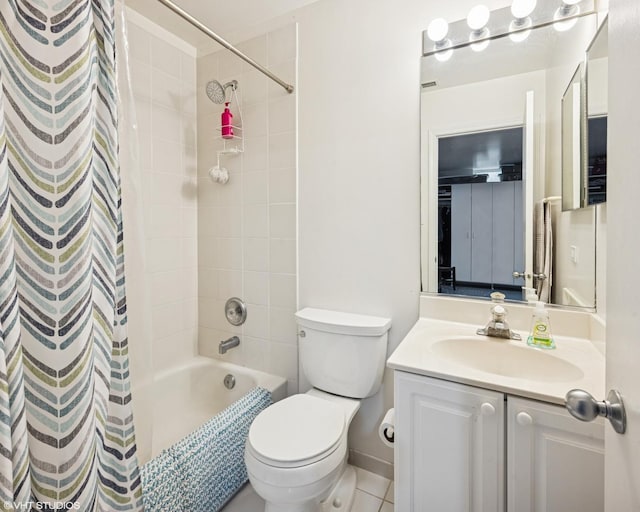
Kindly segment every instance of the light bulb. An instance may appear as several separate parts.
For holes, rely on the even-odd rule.
[[[438,42],[444,39],[448,32],[449,26],[446,20],[442,18],[437,18],[432,21],[429,25],[427,29],[427,34],[430,40],[434,42]]]
[[[490,40],[488,39],[481,42],[472,44],[470,46],[473,51],[478,52],[482,52],[489,46]]]
[[[434,55],[439,62],[444,62],[450,59],[454,51],[451,48],[452,42],[448,39],[444,39],[436,43],[435,47],[436,53],[435,51]]]
[[[566,17],[578,15],[580,12],[580,6],[576,2],[572,0],[571,2],[563,1],[562,5],[557,9],[554,15],[554,19],[566,18]]]
[[[527,18],[534,10],[537,4],[537,0],[513,0],[511,8],[512,15],[516,18],[520,19]]]
[[[529,30],[526,30],[513,33],[509,34],[509,38],[511,41],[515,43],[519,43],[525,41],[529,36],[531,32],[530,28]]]
[[[522,42],[528,38],[532,30],[524,30],[532,26],[532,22],[531,18],[527,17],[525,18],[519,18],[511,21],[509,28],[510,33],[509,36],[510,40],[516,43]]]
[[[478,31],[485,27],[489,20],[490,16],[490,11],[486,6],[481,4],[476,6],[471,9],[467,17],[467,23],[470,28],[474,31]]]
[[[577,5],[569,5],[565,2],[562,6],[558,8],[554,14],[554,19],[555,23],[553,25],[554,29],[559,32],[564,32],[569,30],[574,27],[577,22],[577,15],[580,14],[580,7]],[[570,17],[572,19],[564,19]]]
[[[490,40],[489,38],[491,33],[489,29],[485,27],[483,30],[472,32],[468,40],[472,43],[470,46],[472,50],[476,52],[480,52],[484,50],[489,46]],[[478,41],[480,42],[473,42]]]
[[[449,60],[453,54],[453,49],[448,49],[450,50],[441,51],[437,53],[435,53],[435,57],[438,61],[443,62],[445,62]]]

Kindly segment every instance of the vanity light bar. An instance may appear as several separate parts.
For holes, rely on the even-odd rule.
[[[511,6],[491,11],[486,25],[481,29],[471,30],[466,19],[458,20],[449,24],[445,39],[435,43],[429,36],[428,30],[423,31],[423,57],[482,43],[520,33],[524,33],[533,29],[553,25],[597,13],[595,0],[581,0],[574,4],[576,8],[574,12],[565,18],[559,19],[557,15],[559,5],[557,0],[550,1],[539,0],[535,9],[526,19],[525,23],[513,24],[514,20],[522,21],[514,18]],[[566,4],[560,0],[560,7]],[[431,35],[438,31],[431,30]]]

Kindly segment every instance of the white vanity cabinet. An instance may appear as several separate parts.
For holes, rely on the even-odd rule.
[[[396,511],[413,512],[602,512],[604,491],[604,425],[602,421],[583,423],[573,419],[563,407],[515,397],[492,391],[401,371],[395,371],[395,494]]]
[[[395,371],[395,503],[396,510],[404,512],[502,512],[504,508],[504,396],[498,393],[403,372]]]

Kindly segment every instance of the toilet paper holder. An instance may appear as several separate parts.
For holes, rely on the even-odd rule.
[[[378,432],[380,438],[385,445],[391,448],[393,448],[395,440],[395,412],[393,408],[390,408],[386,413],[379,426]]]

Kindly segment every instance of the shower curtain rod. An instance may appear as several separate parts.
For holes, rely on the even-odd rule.
[[[203,24],[197,19],[170,0],[157,0],[178,15],[222,46],[236,55],[284,88],[289,94],[295,90],[293,86],[285,82],[261,65],[243,53]]]

